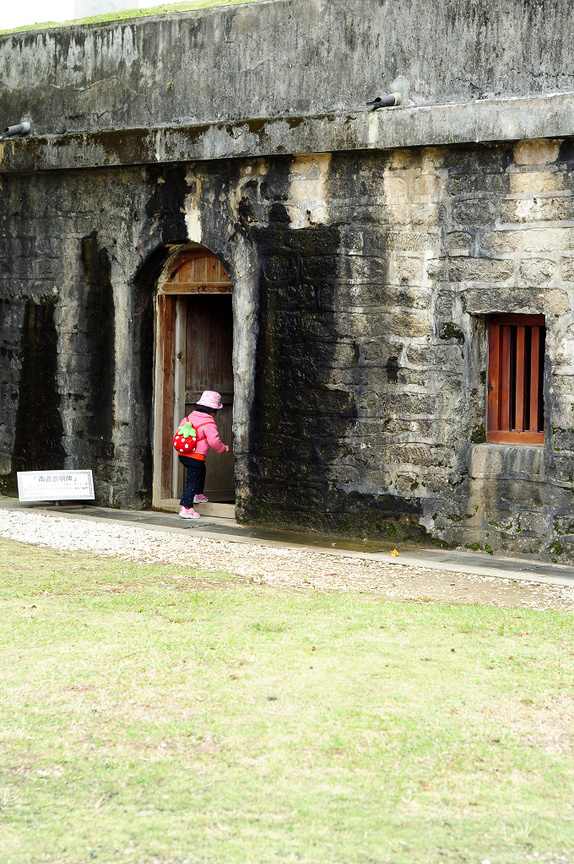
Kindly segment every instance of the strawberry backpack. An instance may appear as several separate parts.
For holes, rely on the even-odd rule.
[[[195,451],[198,440],[198,435],[197,430],[201,427],[212,421],[207,421],[200,424],[196,427],[192,424],[190,418],[186,417],[175,433],[173,440],[173,446],[176,452],[180,455],[189,455]]]

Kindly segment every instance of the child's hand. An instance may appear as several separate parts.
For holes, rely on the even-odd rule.
[[[229,452],[229,448],[230,449],[228,445],[224,445],[224,452]]]

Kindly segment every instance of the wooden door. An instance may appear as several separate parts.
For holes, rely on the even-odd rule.
[[[222,442],[230,446],[230,453],[219,454],[210,449],[206,462],[207,471],[205,493],[212,502],[234,502],[233,459],[232,437],[233,399],[232,343],[233,337],[231,295],[197,295],[182,298],[186,306],[185,414],[189,414],[204,390],[214,390],[220,393],[224,407],[215,414],[215,419]]]
[[[233,371],[232,366],[233,324],[230,280],[220,261],[209,251],[193,251],[178,256],[166,280],[162,282],[157,299],[153,502],[155,507],[173,509],[182,494],[185,472],[172,448],[173,432],[180,419],[191,411],[204,390],[215,390],[221,393],[224,407],[215,416],[221,440],[230,446],[230,453],[220,454],[210,451],[206,460],[207,473],[205,493],[212,502],[234,502],[234,470],[232,430],[233,404]]]

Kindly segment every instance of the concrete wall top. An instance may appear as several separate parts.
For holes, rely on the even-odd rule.
[[[215,123],[258,117],[271,118],[364,110],[366,101],[384,93],[398,75],[410,81],[410,98],[415,105],[473,101],[481,98],[538,95],[574,90],[574,70],[568,52],[574,40],[574,22],[570,0],[400,0],[269,0],[265,2],[102,24],[20,32],[0,37],[0,127],[31,119],[35,134],[54,134],[164,125]]]

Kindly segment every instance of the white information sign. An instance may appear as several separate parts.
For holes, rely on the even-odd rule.
[[[23,502],[45,501],[94,500],[94,494],[92,470],[58,470],[56,471],[39,471],[17,472],[19,500]]]

